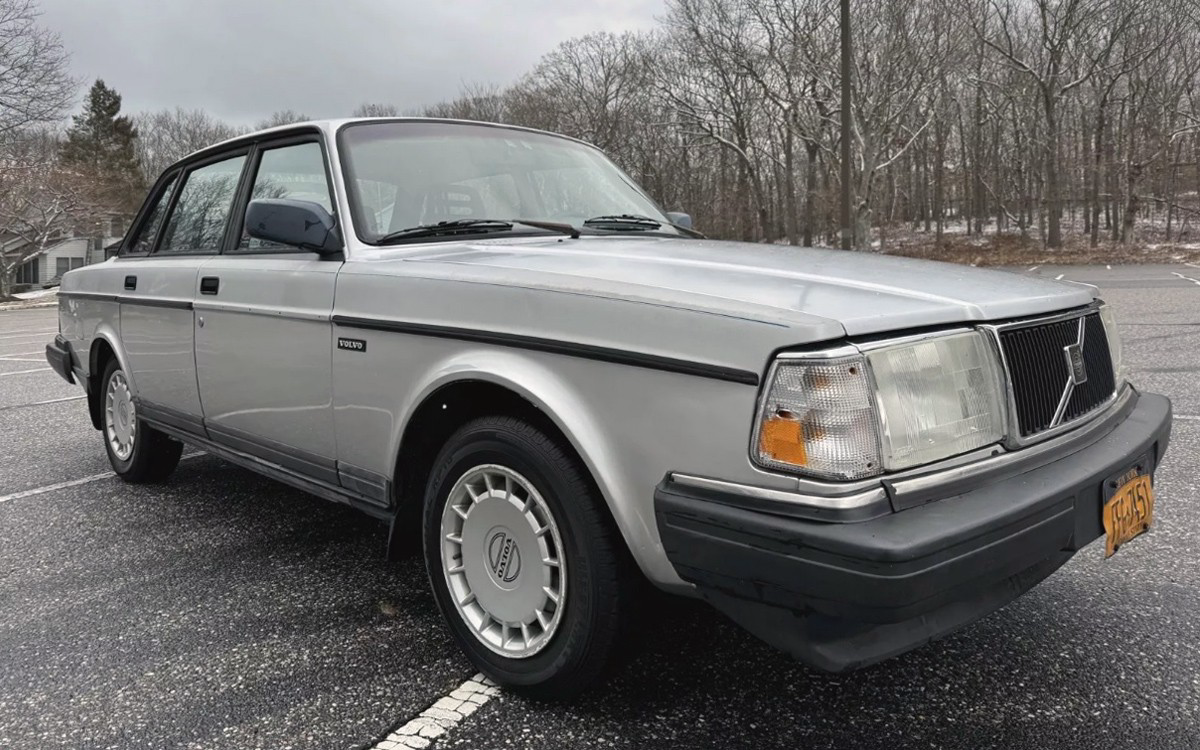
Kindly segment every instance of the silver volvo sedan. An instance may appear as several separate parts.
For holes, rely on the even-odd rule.
[[[309,123],[259,132],[204,149],[168,169],[155,184],[115,259],[65,274],[60,291],[60,330],[46,356],[63,378],[82,384],[114,471],[128,482],[164,481],[176,466],[184,442],[329,500],[347,503],[390,524],[389,555],[423,547],[430,583],[453,637],[485,675],[535,696],[565,698],[592,684],[623,645],[643,577],[667,591],[702,597],[752,633],[814,667],[835,672],[868,665],[936,639],[1008,603],[1101,536],[1108,555],[1151,526],[1154,503],[1152,476],[1168,445],[1171,404],[1124,381],[1114,317],[1092,288],[958,266],[834,251],[704,240],[684,214],[666,213],[597,149],[569,138],[513,127],[430,119],[372,119]]]

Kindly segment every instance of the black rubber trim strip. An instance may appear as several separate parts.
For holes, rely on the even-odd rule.
[[[176,409],[145,400],[139,397],[134,398],[139,418],[170,426],[178,430],[182,430],[191,435],[206,436],[205,426],[201,418]]]
[[[59,333],[51,344],[46,345],[45,350],[46,358],[52,369],[70,384],[74,384],[75,380],[72,373],[74,369],[74,357],[69,343]]]
[[[339,485],[336,461],[318,455],[231,427],[215,424],[207,418],[204,423],[210,439],[227,447],[253,456],[314,480],[335,486]]]
[[[77,291],[60,292],[58,296],[118,302],[124,304],[153,307],[191,310],[194,304],[189,300],[172,300],[142,297],[130,295],[122,295]]]
[[[261,458],[168,424],[145,418],[148,423],[171,436],[200,448],[212,454],[273,480],[281,482],[324,499],[348,505],[380,520],[390,521],[394,514],[354,492],[322,482]]]
[[[57,296],[62,297],[88,299],[118,302],[118,295],[94,292],[78,291],[60,291]]]
[[[189,300],[174,300],[147,298],[127,295],[122,295],[116,298],[121,304],[125,304],[149,307],[189,310],[193,310],[193,303]]]
[[[339,482],[342,487],[355,492],[383,506],[387,506],[390,502],[391,490],[391,480],[385,476],[340,461],[336,461]]]
[[[477,342],[544,352],[631,366],[677,373],[753,386],[759,385],[758,373],[733,368],[572,342],[513,334],[379,319],[334,315],[332,322],[343,327],[383,331],[422,336]]]

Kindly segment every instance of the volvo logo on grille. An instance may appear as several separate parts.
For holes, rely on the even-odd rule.
[[[1087,373],[1085,364],[1082,353],[1082,345],[1077,343],[1064,347],[1065,354],[1071,374],[1071,381],[1073,385],[1081,385],[1087,382]]]
[[[515,541],[506,530],[498,530],[488,538],[487,547],[487,556],[491,572],[498,583],[505,584],[513,583],[519,575],[521,563],[520,551]]]

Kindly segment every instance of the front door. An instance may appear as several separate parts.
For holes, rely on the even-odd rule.
[[[206,427],[213,440],[332,485],[338,485],[332,412],[331,351],[331,317],[336,277],[341,262],[322,259],[316,254],[251,238],[242,229],[236,247],[202,265],[197,282],[195,358]],[[288,198],[315,202],[334,212],[321,142],[314,137],[261,146],[257,153],[250,198]],[[241,222],[245,206],[239,205],[234,220]]]

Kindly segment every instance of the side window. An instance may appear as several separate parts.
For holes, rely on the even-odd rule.
[[[155,203],[138,232],[128,246],[128,252],[132,254],[142,254],[150,252],[161,225],[171,197],[177,178],[172,174],[159,195],[154,199]]]
[[[240,155],[192,170],[187,174],[174,209],[168,221],[158,254],[218,253],[224,238],[228,219],[246,157]]]
[[[332,214],[334,212],[322,148],[316,141],[264,150],[261,155],[250,198],[255,199],[283,198],[308,201],[319,204]],[[285,249],[286,246],[250,237],[243,226],[239,249],[249,251],[268,249]]]

